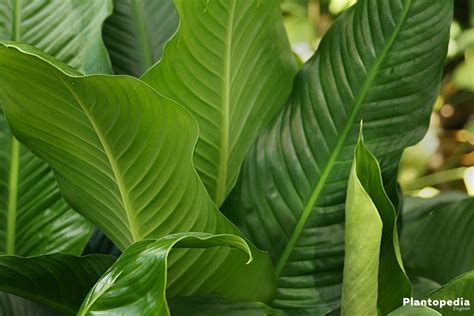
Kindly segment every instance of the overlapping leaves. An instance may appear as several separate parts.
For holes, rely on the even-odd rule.
[[[289,94],[296,69],[296,63],[290,49],[283,25],[278,0],[256,1],[225,0],[197,1],[175,0],[180,20],[179,29],[171,41],[167,43],[163,59],[143,76],[143,80],[148,83],[160,93],[176,101],[188,109],[198,121],[200,129],[200,135],[194,158],[197,169],[212,199],[219,207],[235,183],[242,161],[248,149],[261,130],[277,112]]]
[[[61,251],[77,254],[81,253],[91,233],[90,224],[70,209],[61,197],[52,172],[47,165],[35,156],[12,137],[3,115],[0,119],[0,168],[2,176],[0,180],[0,253],[16,254],[25,256],[42,254]],[[21,1],[1,0],[0,5],[0,40],[14,40],[37,46],[48,53],[86,73],[111,72],[110,62],[101,38],[102,23],[110,12],[112,4],[108,1]],[[44,16],[48,17],[45,23]]]
[[[212,233],[240,234],[238,230],[217,210],[207,194],[192,164],[192,154],[197,135],[197,124],[187,112],[174,102],[162,97],[144,83],[131,77],[91,76],[78,76],[65,65],[30,47],[9,44],[0,48],[0,95],[8,120],[17,138],[54,169],[63,196],[71,206],[100,228],[122,249],[140,240],[160,238],[171,233],[194,231]],[[255,261],[245,266],[246,259],[239,250],[211,249],[198,252],[181,250],[170,258],[169,295],[218,294],[228,298],[248,300],[268,300],[273,290],[273,276],[270,262],[266,255],[253,249]],[[213,277],[222,269],[228,271],[221,283],[215,284]]]
[[[276,266],[278,285],[274,306],[291,310],[296,308],[295,314],[303,312],[317,314],[331,311],[339,305],[344,250],[343,243],[344,202],[353,150],[357,139],[358,123],[363,119],[366,144],[380,162],[387,192],[393,202],[397,199],[395,182],[400,154],[404,148],[420,140],[427,128],[432,106],[437,96],[447,44],[453,2],[442,0],[360,0],[336,20],[320,44],[317,52],[303,67],[296,79],[292,93],[285,107],[269,127],[265,129],[248,153],[242,169],[239,182],[225,206],[228,214],[257,246],[270,252]]]
[[[380,169],[376,159],[365,145],[361,134],[355,150],[354,159],[349,179],[345,213],[345,253],[342,301],[342,315],[360,316],[375,315],[380,311],[385,316],[402,304],[404,298],[411,296],[411,285],[405,273],[399,248],[395,209],[384,191]]]

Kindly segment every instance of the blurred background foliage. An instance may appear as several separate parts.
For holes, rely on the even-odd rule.
[[[454,0],[455,11],[451,31],[451,36],[448,54],[444,71],[443,83],[438,100],[433,106],[430,128],[425,138],[417,145],[412,147],[405,151],[400,168],[399,182],[405,195],[426,198],[433,197],[444,191],[462,191],[474,197],[474,8],[474,0]],[[281,5],[290,42],[294,51],[302,61],[308,60],[317,48],[320,40],[336,17],[356,2],[356,0],[281,0]]]

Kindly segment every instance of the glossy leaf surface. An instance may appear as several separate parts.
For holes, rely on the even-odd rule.
[[[193,167],[192,155],[198,132],[197,124],[189,114],[177,104],[159,95],[147,85],[137,79],[121,76],[77,76],[64,65],[27,46],[0,47],[0,96],[9,122],[17,138],[53,168],[62,194],[70,205],[97,226],[122,250],[137,241],[148,239],[157,239],[172,233],[193,231],[212,233],[241,234],[214,206]],[[185,296],[214,294],[233,299],[267,301],[272,293],[274,278],[270,260],[266,254],[252,249],[255,261],[245,266],[245,256],[237,250],[215,248],[203,251],[178,251],[170,259],[169,287],[168,294]],[[211,274],[198,274],[199,267],[208,265],[214,270],[225,269],[229,272],[221,283],[215,284]]]
[[[361,134],[355,150],[354,160],[349,180],[345,211],[345,255],[342,302],[342,315],[377,315],[377,310],[386,315],[401,305],[404,297],[411,297],[411,285],[405,273],[401,259],[396,222],[396,212],[390,200],[384,191],[380,168],[376,159],[363,143]]]
[[[155,241],[143,241],[136,243],[125,250],[121,257],[114,264],[101,278],[91,290],[78,313],[79,316],[86,315],[102,315],[106,314],[129,315],[170,315],[168,305],[166,300],[167,258],[172,248],[205,248],[222,246],[236,248],[246,253],[252,261],[250,249],[243,239],[234,235],[214,235],[199,233],[184,233],[176,235],[167,236]],[[222,270],[218,273],[214,273],[212,265],[200,267],[199,273],[206,274],[211,272],[216,280],[223,279],[228,271]]]
[[[315,55],[305,64],[295,80],[293,91],[285,107],[269,127],[264,130],[250,150],[243,165],[239,182],[225,205],[226,212],[258,247],[269,251],[276,266],[278,285],[274,306],[286,309],[295,314],[301,313],[324,314],[338,307],[340,300],[344,249],[343,245],[344,207],[348,178],[360,121],[364,120],[364,133],[367,145],[380,163],[387,193],[395,204],[396,196],[395,182],[400,155],[404,148],[420,140],[427,128],[432,106],[436,98],[440,82],[443,63],[446,54],[452,11],[452,1],[440,0],[360,0],[336,20],[321,42]]]
[[[403,214],[403,228],[401,238],[401,246],[404,259],[408,272],[412,275],[427,278],[442,284],[459,275],[474,269],[474,251],[468,251],[474,243],[474,198],[470,197],[460,198],[443,202],[442,195],[436,199],[439,203],[435,204],[428,201],[418,207]]]
[[[49,167],[16,141],[11,135],[3,115],[0,119],[0,204],[0,253],[16,254],[26,256],[37,255],[56,251],[80,254],[91,233],[91,228],[89,223],[70,209],[61,197],[52,172]],[[110,63],[101,38],[102,23],[111,10],[111,3],[107,1],[95,1],[91,0],[81,1],[42,1],[0,0],[0,40],[11,40],[24,42],[38,47],[61,60],[87,73],[111,71]]]
[[[114,9],[113,13],[106,21],[103,32],[104,40],[111,58],[113,69],[116,74],[127,74],[139,77],[150,67],[161,58],[164,45],[175,32],[178,25],[178,16],[174,5],[173,0],[114,0]]]
[[[188,109],[198,121],[200,129],[200,135],[195,154],[195,165],[212,199],[219,207],[234,184],[246,152],[261,130],[277,112],[289,94],[296,69],[296,63],[290,49],[282,21],[279,1],[227,0],[198,1],[176,0],[176,6],[181,21],[177,33],[166,46],[163,59],[145,74],[143,79],[160,93],[176,101]]]
[[[0,256],[0,291],[20,296],[42,304],[50,306],[60,311],[69,315],[73,315],[77,311],[86,295],[103,273],[111,266],[115,259],[115,257],[104,255],[96,255],[81,257],[77,257],[72,255],[55,253],[57,254],[52,254],[26,258],[14,256]]]

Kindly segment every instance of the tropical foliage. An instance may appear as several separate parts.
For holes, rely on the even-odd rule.
[[[464,194],[443,194],[433,199],[404,198],[396,181],[403,151],[421,140],[428,129],[431,113],[439,94],[450,34],[454,3],[448,0],[362,0],[337,7],[340,14],[322,38],[315,53],[304,64],[291,50],[279,0],[126,0],[42,1],[0,0],[0,212],[0,314],[11,315],[382,315],[456,315],[450,308],[401,306],[406,298],[446,300],[462,297],[474,303],[473,258],[467,250],[474,240],[474,200]]]

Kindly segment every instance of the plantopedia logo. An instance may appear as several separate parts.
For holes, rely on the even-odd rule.
[[[423,306],[439,308],[440,309],[448,307],[451,307],[453,311],[461,312],[464,311],[471,311],[471,304],[470,300],[460,297],[452,300],[436,299],[423,299],[419,300],[411,298],[403,298],[403,305],[416,306]]]

